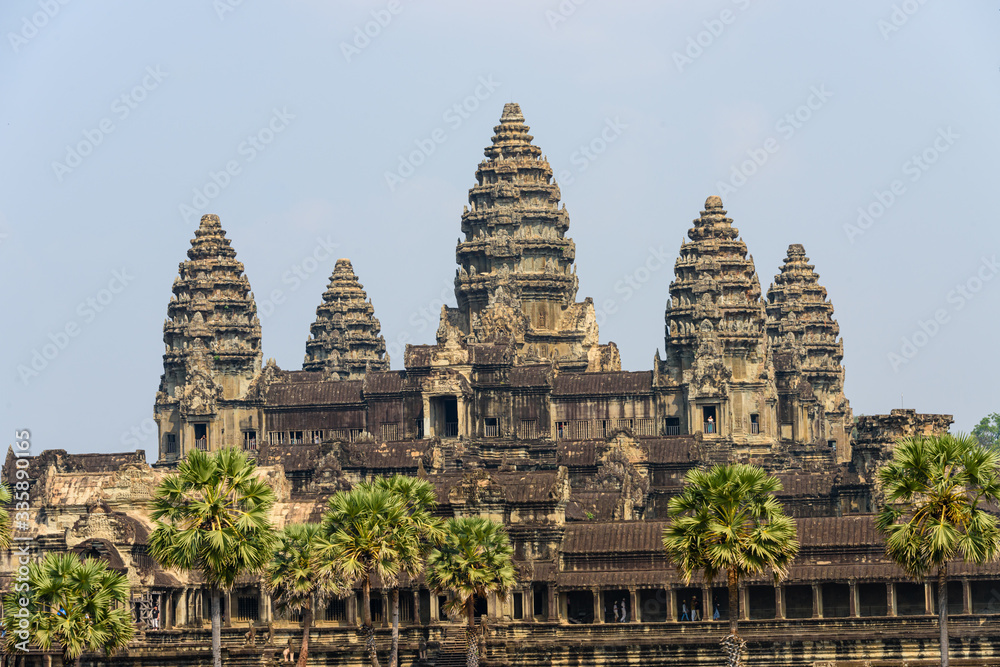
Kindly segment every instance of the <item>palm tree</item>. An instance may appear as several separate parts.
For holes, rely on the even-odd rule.
[[[279,536],[272,558],[265,573],[264,584],[268,591],[273,594],[277,609],[301,613],[303,634],[297,667],[306,667],[308,653],[309,633],[313,620],[313,604],[322,605],[330,596],[344,594],[349,588],[332,572],[315,569],[317,540],[320,530],[319,524],[307,523],[287,525]]]
[[[128,607],[129,583],[124,575],[109,569],[104,561],[93,559],[82,560],[74,553],[50,554],[42,560],[30,563],[28,577],[27,633],[17,628],[25,628],[20,622],[21,600],[25,593],[12,591],[7,595],[4,606],[5,645],[8,653],[14,655],[18,644],[29,639],[44,650],[49,650],[54,644],[62,647],[64,660],[79,663],[84,651],[104,651],[109,656],[128,645],[135,633]]]
[[[399,546],[398,552],[412,556],[400,564],[401,570],[413,579],[423,570],[423,562],[433,545],[439,543],[444,534],[441,521],[430,514],[437,506],[436,492],[433,485],[426,480],[397,474],[391,477],[378,477],[370,484],[371,488],[387,490],[399,496],[406,506],[407,518],[414,530],[408,531],[400,531],[399,535],[407,539],[418,539],[415,548]],[[399,615],[399,593],[398,584],[391,587],[392,621],[391,648],[388,667],[398,667]]]
[[[1000,551],[1000,531],[996,517],[982,506],[1000,504],[1000,452],[980,445],[973,436],[944,434],[937,436],[913,436],[899,440],[892,459],[879,472],[878,477],[886,502],[877,515],[876,525],[886,538],[886,554],[911,576],[920,580],[935,569],[937,576],[937,601],[940,629],[941,666],[948,666],[947,583],[948,562],[958,556],[965,561],[979,564],[995,559]]]
[[[0,550],[5,551],[11,547],[12,541],[12,526],[10,516],[6,509],[0,507]],[[10,503],[13,497],[9,486],[5,482],[0,482],[0,506],[5,506]],[[28,494],[25,492],[19,494],[22,500],[27,500]]]
[[[222,590],[231,590],[240,574],[262,572],[268,562],[275,537],[269,515],[275,499],[274,492],[266,482],[258,477],[256,464],[235,448],[226,448],[210,454],[195,449],[178,466],[177,473],[165,477],[154,495],[152,517],[157,525],[149,540],[149,552],[162,566],[202,572],[210,586],[213,660],[215,667],[221,667],[221,622],[220,599]]]
[[[362,629],[366,639],[366,647],[372,667],[379,667],[370,607],[372,576],[378,576],[383,585],[393,585],[404,563],[417,557],[416,551],[419,546],[413,525],[409,522],[407,506],[399,495],[387,490],[364,485],[347,492],[339,492],[330,499],[322,520],[318,545],[318,563],[325,572],[341,572],[350,585],[359,580],[362,585]]]
[[[687,583],[697,571],[710,583],[725,570],[729,592],[729,635],[723,642],[732,666],[741,664],[743,643],[738,634],[739,599],[738,590],[740,579],[772,570],[776,583],[785,576],[789,564],[798,552],[795,524],[786,514],[774,494],[782,488],[779,480],[758,467],[744,464],[716,465],[709,470],[692,469],[686,475],[683,491],[669,501],[668,510],[671,521],[663,532],[663,545],[670,560],[674,562]]]
[[[476,667],[479,663],[479,652],[475,635],[475,601],[477,597],[486,599],[491,593],[504,601],[516,582],[516,572],[512,562],[513,550],[503,524],[481,517],[450,518],[445,525],[445,535],[441,545],[433,549],[428,557],[427,582],[436,592],[451,591],[456,595],[446,608],[449,612],[466,615],[467,667]]]

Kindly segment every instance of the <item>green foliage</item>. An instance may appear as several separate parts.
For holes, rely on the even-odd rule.
[[[23,619],[18,617],[21,609],[20,598],[27,597],[27,631],[30,642],[48,651],[55,646],[61,647],[65,660],[75,660],[85,651],[104,651],[108,656],[127,645],[135,634],[128,608],[129,585],[125,576],[107,568],[106,562],[92,559],[82,560],[73,553],[51,554],[29,565],[28,590],[13,589],[4,599],[4,642],[7,653],[14,654],[17,644],[25,639]]]
[[[981,420],[972,430],[972,435],[976,437],[981,445],[985,447],[1000,448],[1000,413],[994,412]]]
[[[309,607],[313,600],[320,604],[332,596],[345,594],[349,590],[345,582],[329,570],[324,571],[315,567],[318,551],[319,523],[288,524],[278,536],[277,542],[263,579],[266,589],[272,594],[277,610],[297,612]]]
[[[445,609],[455,615],[468,610],[475,597],[485,598],[491,593],[504,600],[516,582],[516,573],[513,563],[513,549],[503,525],[495,521],[479,517],[462,517],[448,520],[445,525],[445,535],[441,545],[432,550],[428,558],[426,580],[429,586],[437,591],[452,591],[456,596]]]
[[[390,491],[366,485],[361,485],[351,491],[338,493],[331,497],[321,523],[318,552],[323,569],[332,572],[341,572],[350,583],[362,580],[370,583],[372,574],[377,575],[388,587],[395,583],[404,563],[417,559],[418,540],[414,529],[407,520],[407,507],[402,498]]]
[[[4,507],[0,507],[0,550],[6,550],[10,548],[12,543],[12,527],[10,515]],[[0,506],[5,506],[11,502],[12,498],[12,494],[10,488],[6,483],[0,482]]]
[[[211,455],[196,449],[179,463],[177,473],[166,477],[157,490],[152,505],[152,516],[156,526],[149,540],[149,552],[162,566],[202,572],[210,584],[229,590],[241,574],[261,572],[267,564],[275,538],[269,514],[275,500],[274,492],[265,481],[258,478],[256,464],[235,448],[226,448]]]
[[[881,469],[878,476],[885,496],[885,504],[877,515],[876,526],[886,537],[886,553],[911,576],[919,578],[957,556],[968,562],[981,563],[995,559],[1000,551],[1000,531],[996,517],[988,511],[988,506],[1000,503],[1000,476],[998,470],[998,450],[984,447],[973,436],[945,434],[941,436],[918,436],[902,439],[897,445],[892,460]]]
[[[701,573],[711,582],[722,571],[734,572],[738,579],[772,569],[776,580],[782,579],[799,549],[794,521],[785,514],[782,506],[774,495],[781,487],[780,481],[755,465],[716,465],[708,471],[693,469],[686,474],[683,492],[669,501],[668,510],[671,522],[664,531],[663,544],[669,558],[688,582],[697,571]]]
[[[219,613],[219,589],[230,590],[241,574],[262,572],[269,561],[275,536],[269,516],[276,498],[270,486],[257,476],[257,465],[240,450],[227,448],[211,454],[194,449],[178,466],[177,473],[166,477],[156,491],[152,505],[152,517],[156,526],[149,540],[149,554],[165,567],[200,571],[212,588],[212,649],[214,666],[221,667],[221,621]]]

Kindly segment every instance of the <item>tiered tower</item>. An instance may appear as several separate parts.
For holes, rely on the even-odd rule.
[[[570,222],[565,206],[559,207],[560,189],[552,179],[552,168],[533,141],[518,104],[508,103],[504,107],[500,121],[476,173],[477,184],[469,190],[469,205],[462,213],[462,228],[465,238],[457,243],[455,290],[459,309],[443,314],[443,328],[456,327],[462,335],[478,342],[494,342],[501,339],[513,340],[520,360],[556,360],[560,367],[576,370],[619,369],[620,363],[616,347],[598,345],[598,330],[592,300],[575,303],[578,281],[574,268],[575,244],[566,234]]]
[[[389,362],[384,339],[380,334],[380,322],[374,316],[374,309],[348,259],[338,259],[328,286],[323,295],[323,303],[316,309],[316,321],[310,326],[311,336],[307,341],[303,371],[324,371],[330,379],[353,380],[363,378],[367,369],[378,371],[389,371]]]
[[[250,284],[217,215],[204,215],[187,252],[188,260],[179,264],[179,274],[174,282],[164,329],[164,371],[157,396],[155,412],[160,428],[162,453],[181,456],[195,446],[217,449],[222,444],[238,444],[241,438],[240,418],[246,418],[240,407],[254,378],[261,370],[261,329]]]
[[[844,393],[843,343],[839,338],[839,327],[834,317],[834,309],[801,243],[788,246],[786,259],[767,294],[767,331],[774,355],[779,395],[779,415],[781,422],[791,426],[796,440],[835,448],[839,461],[847,461],[850,456],[849,438],[853,416]]]
[[[688,233],[691,242],[682,242],[666,309],[666,357],[660,364],[660,384],[682,387],[691,432],[702,432],[713,438],[730,438],[737,443],[759,443],[774,436],[774,403],[773,374],[764,327],[765,314],[759,281],[752,259],[718,196],[712,196]]]

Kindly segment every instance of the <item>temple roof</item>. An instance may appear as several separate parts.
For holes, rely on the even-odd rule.
[[[306,344],[306,354],[302,369],[308,371],[322,371],[331,379],[354,380],[364,377],[367,370],[384,371],[389,369],[389,359],[385,352],[384,338],[380,334],[380,323],[374,316],[374,309],[348,259],[338,259],[321,303],[316,312],[316,320],[310,328],[311,335]]]

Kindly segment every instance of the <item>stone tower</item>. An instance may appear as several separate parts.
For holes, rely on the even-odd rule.
[[[348,259],[338,259],[328,286],[323,295],[323,303],[316,309],[316,320],[310,327],[311,335],[306,344],[306,354],[302,369],[308,371],[323,371],[331,379],[354,380],[363,378],[367,368],[377,371],[389,371],[389,359],[385,352],[384,338],[380,334],[380,323],[374,316],[374,309]]]
[[[154,411],[159,427],[161,460],[182,457],[195,447],[213,450],[225,445],[241,445],[244,430],[256,436],[253,413],[245,401],[250,385],[261,369],[261,328],[249,282],[217,215],[204,215],[187,252],[188,260],[179,264],[179,274],[174,282],[164,329],[164,367]]]
[[[718,196],[712,196],[688,233],[691,242],[682,242],[665,314],[665,359],[659,363],[660,384],[680,386],[690,432],[703,432],[707,439],[727,439],[738,445],[756,445],[755,449],[766,448],[775,437],[773,372],[765,330],[765,313],[759,280],[752,259]]]
[[[504,106],[500,121],[476,173],[477,184],[469,190],[469,206],[463,211],[461,227],[465,237],[457,242],[455,290],[458,306],[443,313],[439,340],[457,334],[475,342],[513,341],[518,361],[554,360],[562,368],[572,370],[617,370],[621,364],[615,344],[599,346],[597,325],[592,299],[575,302],[578,284],[574,263],[575,243],[566,235],[570,222],[565,206],[559,208],[560,190],[552,178],[552,168],[533,142],[519,105],[510,102]]]
[[[840,462],[850,459],[850,437],[853,421],[852,413],[844,392],[843,344],[839,337],[839,327],[834,317],[834,309],[801,244],[793,244],[788,247],[786,259],[767,294],[767,332],[773,351],[779,397],[778,417],[783,429],[781,439],[792,439],[834,449]]]

